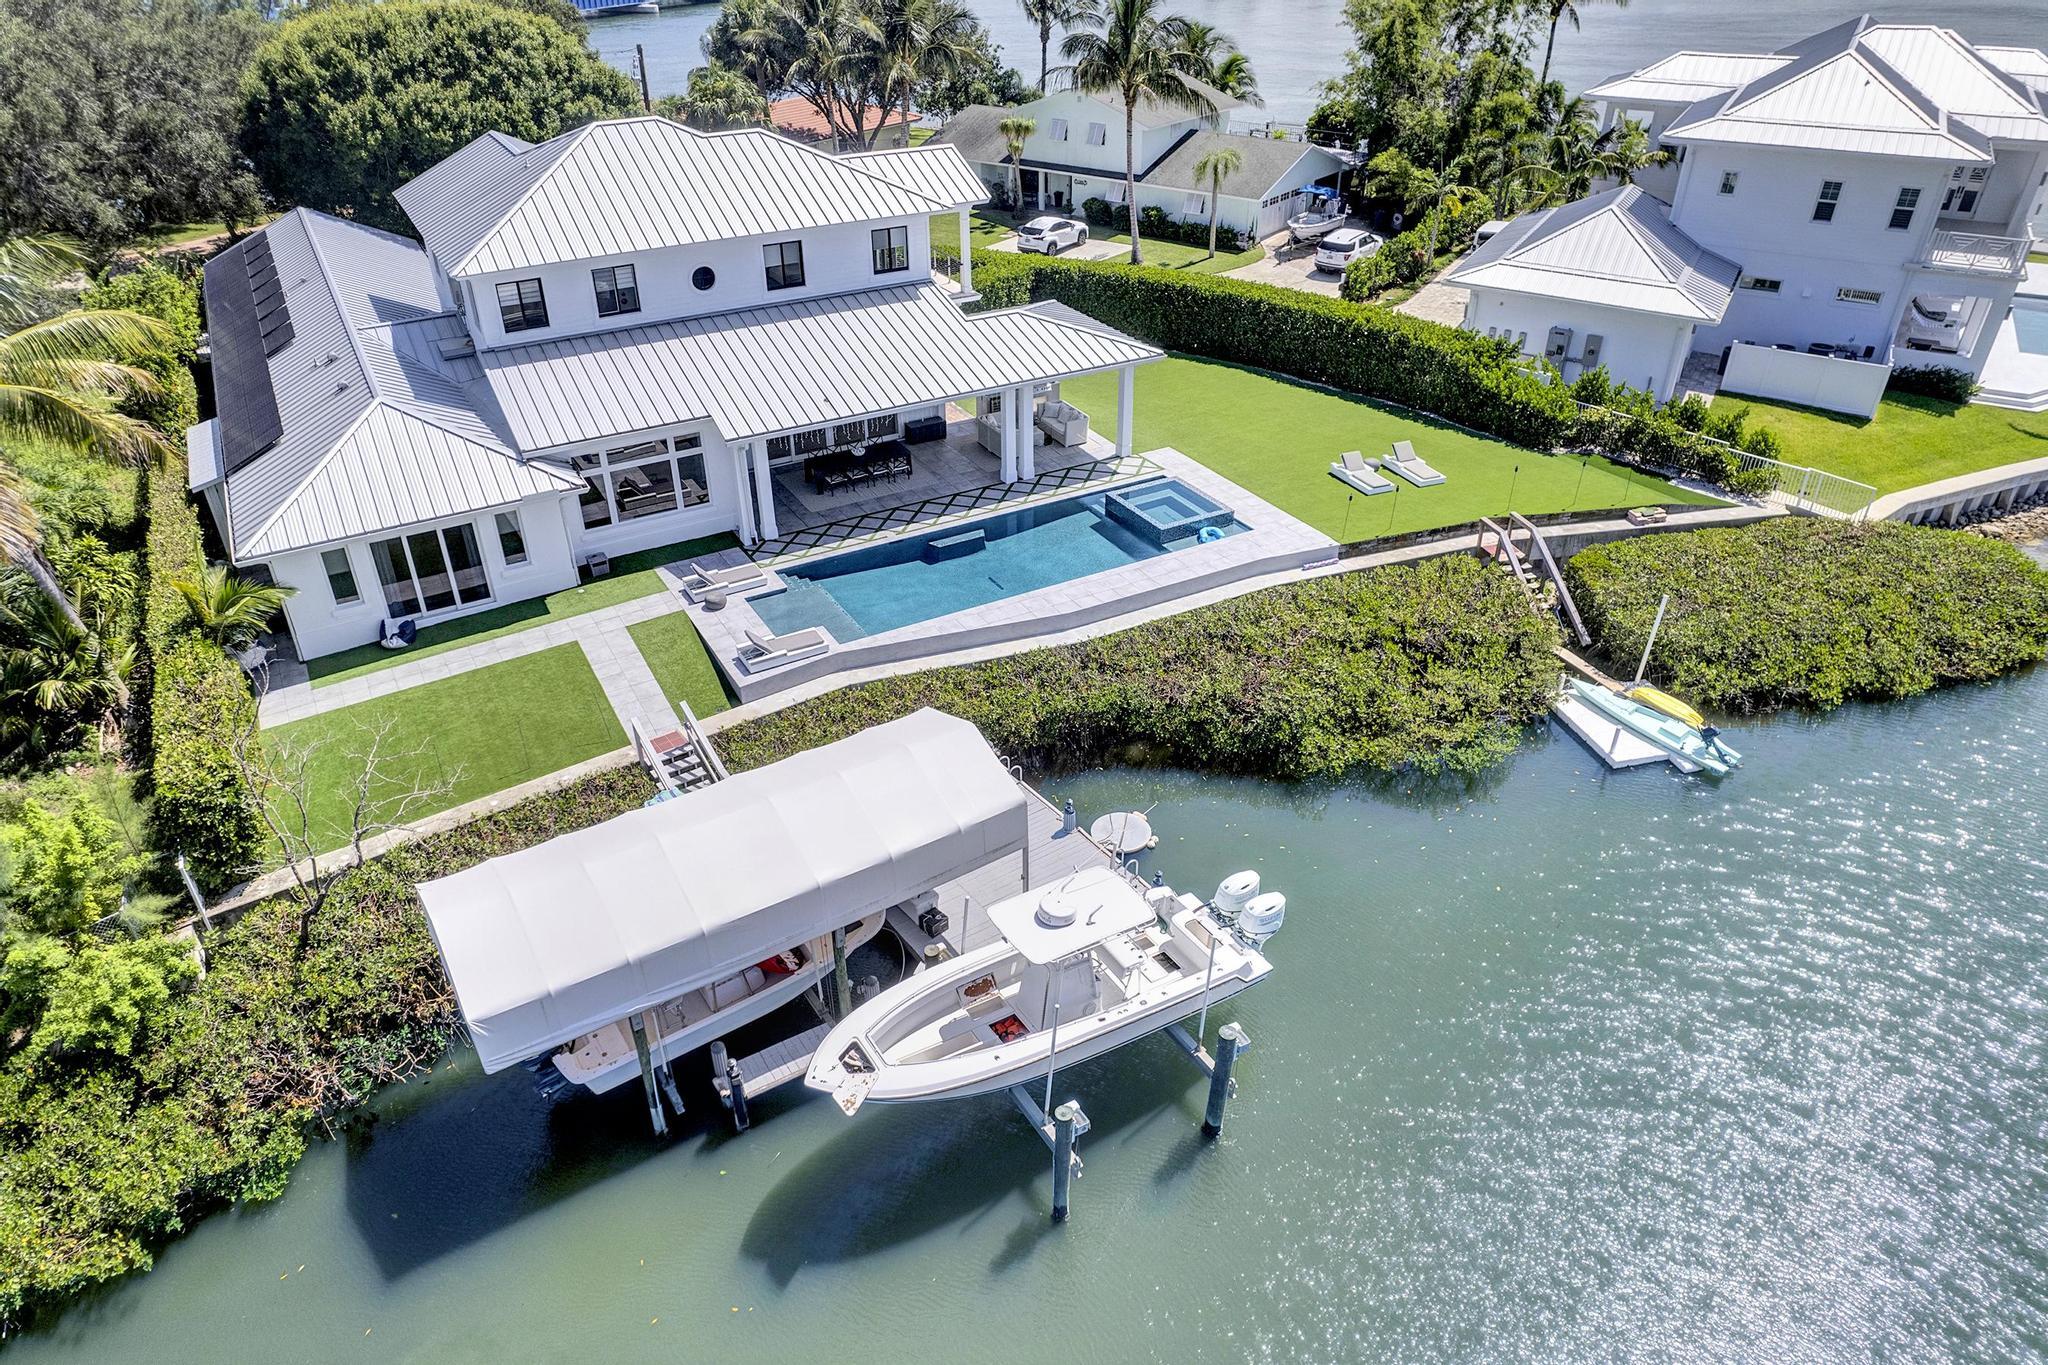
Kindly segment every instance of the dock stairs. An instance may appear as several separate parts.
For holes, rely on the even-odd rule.
[[[1576,607],[1560,567],[1541,531],[1522,514],[1510,512],[1506,528],[1491,518],[1481,518],[1476,548],[1482,556],[1505,567],[1521,586],[1532,608],[1539,616],[1558,615],[1582,647],[1591,645],[1591,638]],[[1517,545],[1516,535],[1526,536],[1526,545]]]
[[[686,702],[676,701],[680,723],[677,729],[649,735],[647,726],[636,719],[631,726],[633,747],[642,764],[659,789],[656,800],[662,800],[710,785],[728,776],[723,763]]]

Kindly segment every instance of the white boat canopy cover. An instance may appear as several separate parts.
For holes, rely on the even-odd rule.
[[[1043,965],[1063,960],[1115,936],[1154,922],[1158,913],[1117,871],[1095,866],[999,902],[989,910],[989,918],[998,931],[1030,964]]]
[[[1029,834],[1026,795],[972,724],[928,708],[904,718],[418,887],[430,926],[485,1070],[494,1072],[904,900],[1024,847]]]

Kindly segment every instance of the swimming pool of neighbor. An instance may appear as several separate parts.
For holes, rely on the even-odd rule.
[[[2013,302],[2012,315],[2017,343],[2021,351],[2031,355],[2048,355],[2048,302],[2017,297]]]
[[[749,599],[748,605],[777,633],[822,626],[843,643],[1148,559],[1249,529],[1214,500],[1178,480],[1166,479],[1052,502],[779,569],[785,590]]]

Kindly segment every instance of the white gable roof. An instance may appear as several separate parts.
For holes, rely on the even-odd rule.
[[[990,190],[955,147],[949,144],[929,142],[920,146],[841,155],[840,160],[949,207],[967,207],[988,202]]]
[[[1726,312],[1740,268],[1705,249],[1672,224],[1663,204],[1635,186],[1626,186],[1558,207],[1518,216],[1445,276],[1449,283],[1587,303],[1707,323],[1719,321]]]
[[[2039,95],[2048,94],[2048,53],[2036,48],[2012,47],[1979,47],[1974,48],[1978,56],[2027,87]]]
[[[946,293],[928,283],[819,298],[489,351],[481,356],[485,377],[514,439],[527,451],[541,451],[682,422],[710,420],[727,440],[740,440],[870,416],[1035,381],[1066,377],[1161,358],[1160,350],[1102,328],[1086,330],[1026,308],[967,315]]]
[[[1624,104],[1629,101],[1689,104],[1736,88],[1781,67],[1792,59],[1778,54],[1734,54],[1683,51],[1634,72],[1623,73],[1589,89],[1586,94],[1591,98]]]
[[[1953,30],[1932,26],[1881,25],[1865,30],[1861,43],[1884,59],[1941,109],[1987,138],[2048,141],[2048,117],[2044,117],[2038,94],[1988,60]]]
[[[657,116],[595,122],[521,151],[513,138],[482,137],[397,191],[396,196],[443,269],[460,277],[693,244],[940,211],[959,201],[934,199],[859,164],[758,128],[706,134]]]

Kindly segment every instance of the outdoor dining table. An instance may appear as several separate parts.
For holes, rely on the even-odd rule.
[[[902,440],[892,438],[869,444],[860,449],[835,451],[809,457],[805,462],[805,474],[814,490],[823,491],[848,487],[880,477],[892,478],[911,473],[914,464],[909,447]]]

